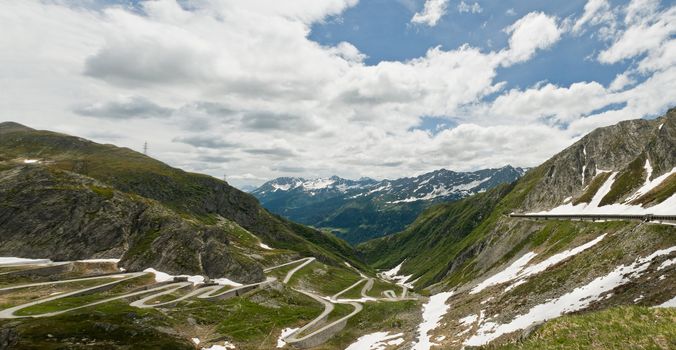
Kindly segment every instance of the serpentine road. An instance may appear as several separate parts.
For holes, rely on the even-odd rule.
[[[17,312],[27,308],[67,297],[85,295],[108,290],[123,282],[147,275],[148,272],[114,274],[55,281],[40,282],[0,288],[0,294],[27,288],[94,280],[101,279],[116,279],[105,283],[40,299],[5,309],[0,311],[0,319],[10,319],[30,317],[49,317],[117,300],[139,296],[145,296],[130,303],[131,306],[142,308],[171,307],[184,300],[195,298],[211,300],[224,299],[240,295],[266,284],[276,281],[276,277],[268,277],[265,281],[234,287],[219,285],[206,285],[190,291],[184,295],[171,300],[157,303],[150,303],[155,299],[185,289],[193,289],[193,282],[177,282],[161,283],[128,293],[114,296],[68,309],[33,315],[17,315]],[[383,300],[402,300],[406,298],[406,288],[404,288],[401,297],[397,297],[395,291],[387,290],[383,292],[386,298],[375,298],[367,295],[373,286],[375,280],[360,273],[362,277],[359,281],[330,297],[321,296],[307,290],[293,289],[324,305],[324,310],[319,316],[283,339],[286,343],[302,348],[318,345],[342,329],[350,318],[357,314],[363,309],[361,302]],[[313,257],[307,257],[265,269],[264,272],[269,272],[279,268],[296,264],[298,265],[287,272],[281,283],[288,284],[294,274],[317,259]],[[351,313],[316,329],[315,328],[327,320],[333,310],[336,303],[349,304],[355,308]],[[339,299],[339,296],[358,286],[364,283],[360,293],[363,299]]]

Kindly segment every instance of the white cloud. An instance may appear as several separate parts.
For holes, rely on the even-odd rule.
[[[625,73],[618,74],[615,78],[611,83],[609,87],[610,91],[617,91],[621,90],[627,86],[635,83],[635,81],[628,72],[623,72]]]
[[[472,13],[476,14],[477,13],[481,13],[483,10],[479,3],[475,2],[471,5],[462,1],[458,4],[457,8],[459,13]]]
[[[664,68],[673,64],[676,58],[667,56],[672,50],[664,45],[670,46],[676,31],[676,7],[671,7],[659,13],[655,1],[635,0],[628,5],[626,11],[625,22],[628,26],[620,34],[610,47],[600,53],[598,57],[600,62],[611,64],[643,54],[648,52],[647,62],[640,67],[644,70],[652,70]]]
[[[592,127],[661,111],[673,98],[657,92],[672,91],[675,78],[671,40],[656,41],[647,58],[606,89],[597,82],[579,82],[565,87],[547,83],[503,92],[504,82],[495,81],[498,68],[527,60],[560,40],[561,30],[555,17],[538,12],[529,13],[508,28],[509,46],[489,51],[466,45],[453,48],[431,47],[423,56],[405,61],[385,61],[367,66],[364,53],[348,41],[325,47],[307,38],[312,24],[340,14],[357,1],[300,1],[289,4],[273,1],[203,0],[191,1],[189,10],[173,0],[141,2],[141,13],[122,7],[87,8],[34,1],[3,2],[0,6],[0,47],[7,48],[0,57],[0,120],[14,120],[35,127],[81,135],[138,149],[148,140],[152,156],[177,166],[222,177],[225,172],[235,184],[254,183],[290,172],[304,176],[398,177],[445,167],[460,170],[508,164],[535,166]],[[415,129],[422,116],[450,116],[460,125],[434,134]],[[654,74],[643,84],[629,81],[638,74]],[[611,104],[625,105],[621,109],[590,115]],[[494,93],[498,96],[487,103],[484,98]],[[638,21],[631,22],[654,24],[660,20]],[[665,10],[650,16],[665,17]]]
[[[415,13],[411,20],[412,23],[423,24],[430,26],[435,26],[443,15],[447,12],[448,0],[426,0],[424,7],[422,12]]]
[[[581,17],[577,19],[572,28],[573,33],[581,33],[586,25],[604,25],[601,32],[602,38],[607,39],[611,37],[616,32],[616,17],[608,1],[606,0],[588,0],[584,7],[584,11]]]
[[[551,46],[561,38],[561,31],[557,26],[556,19],[541,12],[531,12],[517,21],[513,24],[504,30],[511,35],[509,41],[508,60],[512,62],[524,61],[530,58],[539,49],[545,49]]]

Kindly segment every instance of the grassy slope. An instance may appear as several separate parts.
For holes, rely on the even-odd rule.
[[[603,197],[599,204],[601,206],[618,202],[622,197],[631,193],[632,191],[637,189],[643,183],[646,176],[644,167],[645,161],[645,154],[642,154],[633,161],[621,172],[617,176],[611,187],[610,191]]]
[[[365,259],[376,268],[391,268],[408,258],[399,273],[404,275],[413,274],[412,280],[421,277],[415,287],[424,287],[442,280],[450,287],[476,278],[479,273],[486,270],[486,266],[477,267],[485,262],[476,261],[476,254],[494,239],[511,231],[515,241],[509,243],[515,248],[522,248],[528,243],[518,236],[528,235],[530,230],[536,231],[541,229],[540,225],[528,225],[515,229],[517,221],[506,216],[510,213],[521,209],[532,190],[549,182],[550,170],[560,157],[568,154],[568,148],[541,165],[529,171],[512,186],[470,197],[454,203],[432,207],[421,214],[418,219],[403,232],[390,236],[366,242],[357,247]],[[637,185],[634,176],[639,173],[643,176],[643,165],[645,161],[645,155],[640,155],[618,177],[619,182],[611,191],[608,198],[620,198]],[[665,199],[676,191],[676,180],[668,179],[664,184],[637,200],[643,203],[653,203]],[[603,173],[595,177],[580,196],[573,201],[574,204],[590,201],[611,173]],[[505,246],[503,250],[509,252],[505,258],[517,253],[516,249]],[[651,159],[658,157],[654,154],[650,154]],[[496,250],[497,254],[504,254]]]
[[[171,322],[158,310],[139,309],[130,306],[123,301],[118,301],[99,305],[94,313],[87,309],[53,317],[45,318],[15,320],[0,320],[0,330],[16,337],[16,343],[9,347],[13,349],[42,349],[47,350],[56,349],[99,348],[106,349],[123,348],[146,349],[194,349],[187,339],[172,333],[160,331],[171,326]]]
[[[347,288],[361,279],[359,275],[351,269],[344,267],[336,267],[327,265],[314,261],[303,268],[294,274],[289,282],[291,286],[312,290],[324,296],[331,296]]]
[[[207,224],[215,224],[215,215],[220,215],[235,222],[277,248],[293,250],[303,255],[316,256],[323,261],[336,264],[345,259],[356,266],[367,268],[354,255],[354,250],[345,242],[331,235],[290,222],[263,209],[254,197],[244,193],[215,178],[206,175],[186,172],[169,166],[159,161],[129,149],[106,144],[99,144],[80,138],[52,132],[35,130],[8,123],[0,123],[0,161],[25,158],[50,160],[50,167],[76,172],[100,180],[120,190],[156,200],[186,217],[194,218]],[[7,161],[3,166],[8,167]]]
[[[596,312],[572,315],[567,315],[547,323],[524,341],[496,348],[505,350],[574,349],[673,349],[676,345],[676,309],[670,308],[652,308],[633,306],[623,306]]]
[[[413,273],[412,280],[421,277],[416,286],[425,286],[435,282],[445,275],[453,262],[460,252],[468,235],[489,216],[500,199],[512,190],[512,185],[503,185],[484,193],[455,202],[434,206],[428,209],[406,230],[402,233],[370,241],[358,246],[362,256],[376,268],[383,268],[392,267],[407,259],[403,269],[404,274]]]

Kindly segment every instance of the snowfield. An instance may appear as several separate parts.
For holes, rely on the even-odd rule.
[[[277,344],[277,348],[283,348],[286,344],[287,343],[283,340],[287,337],[292,334],[300,328],[284,328],[281,332],[280,336],[278,337]]]
[[[638,277],[647,269],[655,258],[676,251],[676,246],[670,248],[659,250],[648,256],[636,259],[631,265],[620,265],[606,275],[595,279],[586,285],[577,288],[555,299],[533,307],[528,313],[518,316],[508,323],[500,324],[489,321],[481,323],[476,333],[465,341],[463,345],[474,346],[484,345],[504,334],[511,333],[528,327],[534,324],[558,317],[564,314],[586,308],[593,302],[600,299],[601,295]],[[671,301],[665,303],[668,307]]]
[[[428,302],[423,307],[423,322],[419,325],[418,334],[419,342],[415,343],[412,349],[415,350],[429,350],[432,346],[437,344],[431,342],[430,336],[429,332],[437,328],[442,317],[447,313],[449,306],[445,303],[453,294],[453,292],[444,292],[431,296]]]
[[[398,285],[406,287],[410,289],[414,289],[414,284],[417,280],[410,282],[407,281],[413,276],[411,275],[400,275],[398,274],[403,264],[407,260],[403,260],[400,264],[393,268],[387,271],[377,274],[382,278],[387,280],[394,281]]]
[[[582,203],[574,205],[565,201],[563,204],[550,210],[532,213],[537,215],[550,214],[554,215],[559,214],[571,215],[582,214],[606,214],[610,215],[614,214],[639,215],[649,214],[660,215],[673,215],[676,211],[676,193],[662,202],[652,207],[645,208],[640,205],[627,204],[632,201],[639,198],[658,186],[670,176],[676,173],[676,166],[668,172],[652,180],[649,179],[653,170],[648,160],[643,168],[647,171],[648,176],[644,184],[633,194],[626,199],[624,203],[599,206],[600,201],[610,190],[618,172],[613,173],[600,188],[589,203]]]
[[[377,332],[365,335],[357,339],[357,341],[348,346],[345,350],[384,350],[388,346],[396,346],[401,344],[404,342],[403,338],[403,333],[401,333],[390,335],[389,332]]]
[[[606,234],[602,234],[593,240],[582,245],[553,255],[543,261],[529,266],[525,266],[538,254],[533,252],[528,252],[514,262],[508,267],[485,280],[478,285],[468,293],[475,294],[491,286],[513,281],[516,281],[504,290],[506,292],[513,289],[517,286],[526,282],[527,277],[537,274],[544,271],[548,268],[582,252],[592,247],[605,238]]]
[[[171,275],[167,273],[159,271],[153,268],[149,268],[142,271],[155,274],[155,281],[159,283],[160,282],[165,282],[173,280],[176,277],[183,277],[187,278],[187,280],[195,285],[204,284],[206,279],[204,276],[198,275]],[[236,287],[242,286],[242,284],[233,281],[227,278],[223,277],[223,278],[214,279],[211,281],[220,285],[226,285]]]

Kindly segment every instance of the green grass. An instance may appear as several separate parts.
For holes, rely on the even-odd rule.
[[[359,284],[355,287],[340,295],[339,298],[346,299],[358,299],[362,297],[361,295],[361,291],[364,286],[367,282],[368,281],[364,281]]]
[[[323,327],[348,315],[354,311],[354,307],[348,304],[344,304],[336,303],[338,304],[333,304],[334,308],[327,318],[325,322],[321,323],[314,327],[312,327],[299,334],[301,337],[310,334],[315,331]]]
[[[640,204],[642,205],[652,203],[660,203],[670,197],[676,193],[676,174],[672,174],[665,179],[662,183],[650,191],[634,201],[630,204]]]
[[[91,185],[90,188],[92,191],[103,198],[107,199],[111,199],[113,197],[114,191],[113,189],[109,187],[104,187]]]
[[[400,295],[402,291],[401,287],[392,283],[383,281],[379,279],[374,279],[374,283],[372,287],[366,294],[367,295],[376,298],[381,298],[385,297],[383,292],[387,290],[393,290],[396,295]],[[364,287],[361,284],[360,287]],[[361,291],[361,288],[358,289]]]
[[[407,331],[416,327],[419,321],[417,318],[420,311],[420,302],[409,300],[408,301],[392,302],[373,302],[365,303],[362,311],[348,320],[347,325],[344,330],[340,332],[330,339],[321,348],[340,349],[344,349],[362,335],[373,332],[386,330],[392,333],[398,333]]]
[[[168,309],[166,312],[180,323],[184,323],[189,318],[201,326],[211,326],[215,327],[216,332],[234,341],[240,349],[249,349],[272,348],[271,344],[276,344],[276,336],[282,328],[291,327],[300,327],[316,317],[322,312],[323,306],[311,298],[287,288],[280,290],[266,288],[249,293],[245,297],[228,299],[223,301],[215,301],[193,300],[179,304],[177,308]]]
[[[334,304],[334,308],[332,311],[329,315],[327,321],[329,323],[340,319],[348,315],[354,311],[354,307],[353,306],[349,304],[345,304],[337,303],[338,304]]]
[[[289,282],[290,286],[299,286],[313,290],[324,296],[331,296],[345,289],[362,278],[351,269],[331,266],[323,264],[317,261],[314,261],[297,272],[293,276]]]
[[[670,308],[650,308],[634,306],[622,306],[601,311],[574,315],[567,315],[548,322],[523,342],[493,348],[504,350],[527,350],[554,349],[558,350],[593,349],[675,349],[676,342],[676,309]]]
[[[266,273],[267,276],[271,276],[276,277],[278,281],[282,281],[284,279],[288,272],[302,264],[304,262],[300,262],[292,264],[273,269]],[[309,267],[307,266],[302,269]]]
[[[66,293],[72,291],[99,285],[116,280],[112,278],[108,279],[104,279],[90,280],[59,284],[41,286],[17,289],[13,291],[0,294],[0,309],[7,308],[33,301],[45,297],[47,297],[54,293]]]
[[[207,175],[187,172],[170,166],[131,149],[96,143],[80,138],[53,132],[16,127],[4,126],[2,131],[3,136],[0,140],[0,159],[33,158],[50,160],[38,166],[52,170],[57,178],[65,172],[73,172],[99,180],[117,191],[156,201],[187,220],[208,225],[216,224],[218,215],[234,221],[266,242],[273,242],[275,247],[294,251],[303,256],[315,256],[326,263],[336,265],[346,261],[364,270],[370,269],[356,257],[354,249],[342,240],[334,236],[290,222],[263,209],[254,197],[233,188],[223,181]],[[113,194],[106,186],[90,189],[106,199]],[[147,249],[153,240],[151,231],[151,236],[135,249],[134,254]]]
[[[93,348],[102,349],[115,349],[119,348],[134,349],[194,349],[188,340],[169,333],[161,331],[159,327],[168,328],[172,326],[168,319],[158,311],[149,309],[141,309],[130,307],[125,301],[116,301],[97,306],[95,312],[88,310],[77,311],[57,316],[44,318],[12,320],[0,320],[0,328],[9,327],[19,334],[18,343],[10,348],[15,349],[36,349],[44,350]]]
[[[645,161],[645,154],[642,154],[629,164],[625,170],[618,174],[613,183],[609,192],[604,196],[600,202],[600,206],[616,203],[624,196],[632,192],[631,191],[636,189],[643,183],[646,176],[644,167]]]
[[[404,232],[370,241],[358,246],[360,253],[376,268],[384,269],[393,267],[405,260],[400,274],[406,275],[413,274],[411,280],[419,279],[415,286],[419,288],[427,286],[442,279],[449,267],[462,250],[475,241],[471,236],[472,231],[477,230],[488,221],[492,223],[503,215],[500,211],[494,210],[500,201],[509,193],[519,194],[512,190],[514,185],[502,185],[484,193],[466,198],[455,202],[436,205],[423,212]],[[495,218],[491,217],[491,213],[495,213]],[[422,250],[426,254],[419,254]]]
[[[80,296],[66,297],[43,303],[20,310],[15,314],[26,316],[54,312],[82,306],[89,303],[127,293],[136,288],[154,282],[154,277],[146,275],[122,282],[116,285],[109,290]]]
[[[581,203],[590,203],[594,196],[610,176],[611,174],[610,172],[606,172],[595,176],[591,182],[588,186],[586,191],[579,197],[573,201],[573,206]]]

